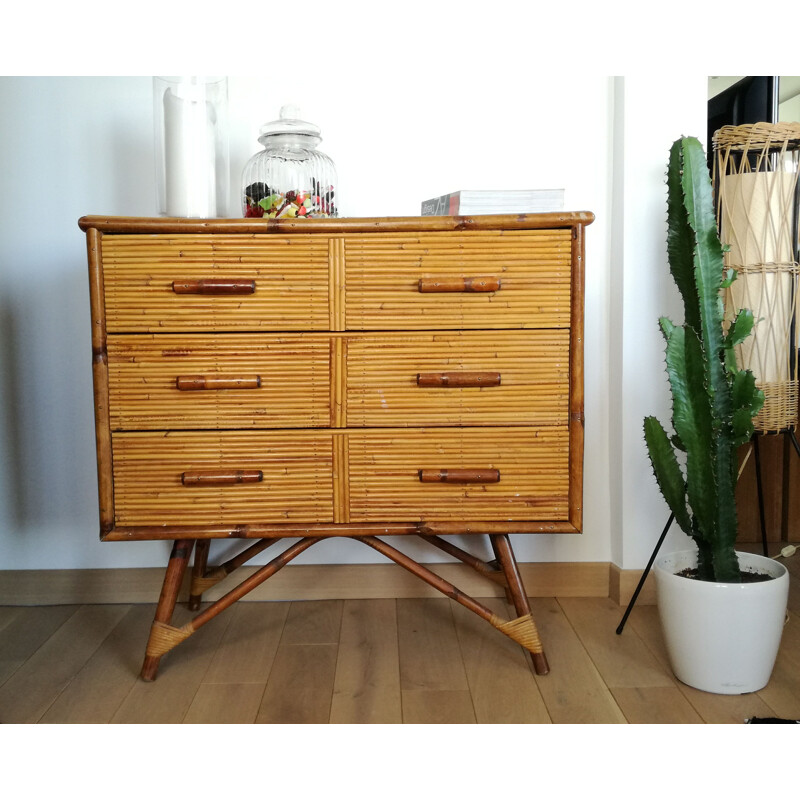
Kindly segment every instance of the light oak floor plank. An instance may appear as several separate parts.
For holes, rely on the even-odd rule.
[[[240,603],[223,612],[230,615],[229,623],[203,680],[203,684],[224,683],[242,684],[247,683],[258,683],[263,687],[267,681],[284,628],[291,603],[282,602],[266,602],[262,603]]]
[[[703,720],[686,698],[676,686],[650,686],[639,688],[612,688],[611,692],[629,724],[680,724],[703,723]]]
[[[330,715],[344,603],[340,600],[292,602],[287,615],[280,642],[256,719],[257,723],[290,724],[311,724],[328,723]]]
[[[428,690],[463,691],[469,688],[449,599],[397,599],[397,616],[399,647],[400,680],[402,690]]]
[[[403,690],[402,694],[403,714],[403,722],[407,724],[468,724],[477,722],[469,690],[418,690]]]
[[[395,599],[375,600],[347,600],[344,604],[330,719],[330,723],[402,723],[402,711],[399,666],[397,616]]]
[[[633,628],[626,626],[621,635],[615,633],[621,617],[617,603],[608,598],[559,598],[560,605],[608,687],[613,688],[672,687],[674,683],[670,672],[652,653]]]
[[[339,640],[343,608],[343,600],[327,600],[325,601],[310,601],[292,602],[287,616],[281,641],[283,645],[302,644],[336,644]]]
[[[155,611],[155,604],[131,606],[94,654],[86,663],[41,719],[43,723],[71,723],[94,724],[108,723],[137,682],[143,655],[143,643],[147,638]]]
[[[0,688],[0,723],[29,723],[38,722],[51,705],[98,648],[106,637],[128,610],[127,606],[83,606],[70,616]]]
[[[7,623],[0,632],[0,686],[4,683],[78,610],[79,606],[64,605],[60,606],[5,607]]]
[[[256,723],[285,724],[320,724],[329,722],[336,667],[338,644],[286,644],[282,643],[278,650],[256,718]]]
[[[491,724],[510,723],[550,723],[551,721],[524,650],[485,621],[459,604],[451,601],[451,605],[477,723]],[[515,615],[502,600],[493,598],[480,601],[503,619]]]
[[[554,598],[531,598],[531,607],[550,668],[550,673],[545,676],[534,676],[550,717],[554,723],[626,723],[625,718],[589,655],[565,615],[559,603]]]
[[[186,724],[247,724],[255,721],[265,688],[265,683],[254,683],[205,683],[201,684],[183,720]]]

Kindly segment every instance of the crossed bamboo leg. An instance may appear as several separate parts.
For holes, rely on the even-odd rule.
[[[142,679],[148,681],[155,680],[161,657],[183,641],[224,610],[265,581],[307,548],[319,541],[318,538],[308,537],[299,540],[267,564],[261,567],[249,577],[183,626],[179,628],[169,625],[193,543],[190,539],[175,541],[165,577],[164,583],[149,637],[141,675]],[[274,540],[262,540],[248,549],[254,555],[252,551],[258,544],[263,551]],[[200,595],[193,590],[192,598],[199,604]]]
[[[518,616],[506,621],[441,577],[380,539],[370,535],[350,537],[366,544],[484,619],[527,651],[537,674],[544,675],[550,672],[507,534],[489,534],[496,561],[487,563],[438,536],[419,534],[422,539],[452,555],[503,587],[508,601],[512,603]],[[195,542],[190,539],[178,540],[174,542],[149,638],[141,674],[143,681],[155,680],[161,657],[194,633],[203,625],[262,583],[306,549],[321,539],[307,536],[292,545],[180,628],[170,624],[186,568]],[[207,570],[209,540],[197,540],[189,602],[190,609],[198,610],[203,593],[258,553],[276,543],[276,539],[261,539],[213,570]]]
[[[509,540],[506,534],[490,534],[490,539],[505,580],[505,586],[518,615],[515,619],[504,621],[489,609],[444,579],[378,538],[370,536],[353,537],[376,550],[482,618],[527,650],[530,654],[535,673],[542,675],[549,673],[549,666],[535,625]],[[422,536],[426,540],[437,539],[433,543],[471,565],[483,574],[497,573],[491,567],[462,550],[436,537]]]

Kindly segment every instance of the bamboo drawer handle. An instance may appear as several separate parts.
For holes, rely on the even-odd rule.
[[[217,470],[215,471],[189,471],[181,473],[181,481],[184,486],[197,485],[206,485],[210,486],[262,482],[264,473],[260,470],[237,470],[223,471]]]
[[[445,279],[423,278],[419,279],[418,289],[420,293],[465,292],[469,293],[480,292],[492,292],[500,290],[501,282],[499,278],[491,277],[465,277],[463,278],[449,278]]]
[[[488,468],[484,469],[419,469],[419,482],[428,483],[436,482],[466,484],[475,483],[479,484],[498,483],[500,479],[500,473],[498,469]]]
[[[261,387],[261,379],[260,375],[250,376],[199,375],[176,376],[176,388],[181,391],[239,389],[256,389]]]
[[[417,385],[421,387],[470,387],[499,386],[501,382],[501,374],[496,372],[465,372],[421,373],[417,374]]]
[[[197,279],[173,281],[172,286],[173,292],[177,294],[224,295],[241,295],[254,294],[257,283],[253,280],[216,278],[214,279]]]

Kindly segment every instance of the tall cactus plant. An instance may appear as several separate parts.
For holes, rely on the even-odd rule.
[[[751,333],[754,321],[752,311],[742,309],[729,326],[723,326],[723,305],[721,293],[735,278],[735,272],[723,270],[723,248],[718,237],[710,181],[703,148],[696,138],[682,137],[671,147],[667,177],[668,193],[668,233],[667,242],[670,270],[684,301],[684,324],[679,326],[662,317],[659,324],[666,341],[666,365],[672,397],[672,437],[655,417],[647,417],[644,424],[645,440],[658,485],[678,524],[694,540],[698,549],[698,577],[703,580],[738,583],[741,579],[735,548],[737,525],[735,494],[737,474],[737,448],[748,441],[753,433],[753,418],[765,400],[750,371],[737,369],[734,348]]]

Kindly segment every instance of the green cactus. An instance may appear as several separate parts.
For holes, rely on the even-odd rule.
[[[723,325],[724,308],[721,293],[735,278],[735,272],[723,270],[723,248],[718,237],[709,175],[703,148],[695,137],[682,137],[671,147],[668,171],[668,231],[667,244],[670,270],[684,301],[684,324],[678,327],[664,317],[659,322],[666,341],[666,365],[672,397],[672,438],[654,416],[644,419],[645,440],[658,485],[679,526],[694,540],[698,549],[698,578],[713,581],[738,583],[741,579],[735,548],[737,520],[735,496],[738,447],[751,440],[754,418],[765,401],[750,370],[738,370],[734,348],[750,334],[754,323],[752,311],[742,309],[728,327]]]

